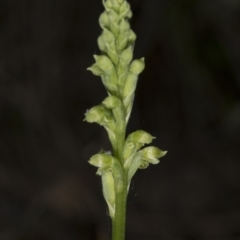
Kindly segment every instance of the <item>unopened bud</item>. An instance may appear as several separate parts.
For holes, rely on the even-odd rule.
[[[135,33],[131,30],[129,32],[128,39],[129,43],[134,43],[135,42],[137,37]]]
[[[105,12],[104,12],[100,15],[99,19],[99,23],[102,28],[107,28],[105,27],[109,26],[109,18],[107,13]]]
[[[148,144],[152,142],[152,140],[156,137],[154,137],[150,134],[145,131],[141,130],[138,130],[129,135],[129,141],[131,141],[135,143]]]
[[[131,63],[130,68],[131,69],[129,69],[131,73],[136,74],[134,75],[139,75],[144,69],[145,65],[144,60],[144,58],[139,59],[135,60]]]
[[[112,1],[110,0],[104,0],[103,3],[104,6],[107,12],[109,12],[111,10],[112,6]]]
[[[113,65],[111,61],[107,56],[103,55],[94,55],[94,57],[99,68],[105,72],[105,71],[109,71],[112,67],[113,69]]]
[[[99,48],[102,52],[106,50],[105,40],[104,42],[102,35],[100,35],[97,40],[97,41]]]
[[[104,29],[102,33],[102,37],[104,42],[106,43],[104,44],[108,44],[110,45],[115,44],[115,38],[113,34],[113,32],[112,34],[109,30],[105,29]]]
[[[132,61],[133,55],[132,47],[128,47],[127,49],[123,50],[123,51],[120,56],[120,60],[121,64],[122,64],[126,66],[127,65]]]
[[[101,123],[101,122],[103,119],[105,115],[105,111],[103,107],[99,106],[95,106],[89,110],[87,110],[86,114],[85,112],[85,117],[84,121],[86,121],[90,123],[96,122],[97,123]]]
[[[124,2],[123,3],[120,8],[119,13],[122,18],[128,17],[131,16],[130,11],[131,13],[130,4],[126,1]]]
[[[117,107],[120,106],[121,102],[120,99],[114,96],[108,96],[103,102],[103,103],[107,108],[112,109]]]
[[[130,26],[129,22],[125,19],[123,18],[120,23],[120,30],[121,34],[124,33],[128,32],[130,30]]]
[[[103,71],[99,68],[97,64],[96,63],[94,64],[90,67],[86,69],[90,71],[94,74],[94,75],[99,76],[103,75]]]
[[[96,167],[102,168],[106,168],[111,166],[113,161],[114,157],[108,154],[104,153],[99,153],[94,155],[90,158],[89,163],[92,165]]]
[[[119,12],[120,5],[119,0],[112,0],[113,9],[117,12]]]

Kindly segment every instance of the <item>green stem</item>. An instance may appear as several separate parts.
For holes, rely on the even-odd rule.
[[[115,215],[113,219],[112,220],[112,240],[124,240],[125,238],[126,213],[127,192],[128,182],[128,172],[123,170],[122,188],[118,190],[118,183],[116,183],[115,188]],[[117,137],[117,148],[116,157],[119,161],[123,169],[124,162],[123,161],[123,149],[125,141],[126,126],[125,117],[125,110],[123,106],[123,104],[121,104],[121,105],[116,111],[116,120],[118,124],[117,129],[116,135]]]
[[[126,217],[126,213],[127,193],[127,186],[128,184],[127,173],[124,172],[123,187],[122,191],[116,193],[115,212],[115,216],[112,220],[112,240],[124,240],[125,238],[125,233]]]

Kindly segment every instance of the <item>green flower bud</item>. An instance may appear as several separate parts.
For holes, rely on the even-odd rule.
[[[121,105],[121,103],[120,99],[114,96],[108,96],[103,102],[103,103],[108,109],[112,109],[117,107]]]
[[[120,22],[119,26],[120,30],[120,32],[117,39],[117,48],[120,52],[121,51],[127,46],[129,36],[130,26],[130,25],[126,19],[122,19]]]
[[[119,0],[112,0],[113,9],[117,12],[119,12],[120,6]]]
[[[133,51],[131,46],[126,49],[124,50],[123,51],[120,56],[120,64],[124,65],[125,66],[130,65],[128,64],[132,61],[133,55]]]
[[[96,63],[94,64],[90,67],[86,69],[89,70],[95,75],[98,76],[102,76],[104,73],[98,66]]]
[[[85,117],[84,121],[86,121],[90,123],[97,122],[95,123],[99,123],[101,124],[105,115],[105,112],[103,107],[99,106],[95,106],[89,110],[87,110],[86,114],[85,112]]]
[[[121,94],[122,94],[122,90],[123,90],[127,74],[128,74],[129,63],[132,61],[133,55],[132,47],[131,46],[124,50],[123,50],[119,58],[119,63],[117,71],[118,75],[118,83]]]
[[[140,151],[142,155],[142,158],[150,163],[155,164],[159,163],[158,157],[159,158],[160,158],[166,155],[167,151],[163,151],[156,147],[150,146],[145,148]]]
[[[114,22],[118,23],[119,19],[119,15],[117,14],[116,10],[111,9],[109,13],[108,14],[110,21],[110,22]]]
[[[105,42],[106,46],[107,44],[110,45],[114,45],[115,43],[115,36],[110,31],[105,28],[102,33],[102,37],[104,42]]]
[[[104,39],[103,41],[103,37],[104,36],[100,35],[97,40],[98,45],[100,50],[103,52],[106,50],[106,45]]]
[[[118,36],[120,29],[118,22],[119,22],[119,17],[117,13],[113,10],[112,9],[109,13],[110,24],[109,24],[111,32],[116,36]]]
[[[131,30],[129,32],[128,38],[128,42],[132,44],[133,43],[135,42],[137,37],[135,33]]]
[[[152,142],[152,140],[156,137],[154,137],[150,134],[145,131],[141,130],[138,130],[129,135],[129,141],[134,142],[132,143],[148,144]]]
[[[124,33],[126,34],[119,34],[119,36],[117,42],[117,49],[120,53],[125,47],[126,49],[126,47],[128,43],[128,33]]]
[[[103,4],[106,10],[106,12],[109,12],[113,6],[112,3],[112,1],[110,0],[103,0]]]
[[[130,18],[132,15],[130,7],[130,5],[126,0],[121,6],[119,10],[119,14],[121,18],[125,18],[126,17]]]
[[[117,80],[117,76],[115,68],[112,62],[108,57],[104,55],[99,55],[101,56],[94,55],[94,57],[99,68],[104,72],[104,76],[102,76],[102,81],[108,92],[113,95],[118,95]]]
[[[143,71],[145,66],[144,59],[145,58],[140,58],[142,59],[135,60],[131,63],[130,68],[129,70],[131,70],[129,71],[135,75],[138,75]]]
[[[120,25],[120,32],[121,34],[128,33],[130,29],[130,25],[128,21],[129,20],[123,19],[122,19],[119,25]]]
[[[119,57],[117,51],[115,47],[115,45],[107,45],[107,53],[108,55],[111,59],[116,66],[118,63]]]
[[[100,15],[99,19],[99,23],[100,25],[103,29],[109,26],[109,18],[107,13],[105,12],[104,12]]]
[[[99,68],[105,72],[110,70],[114,67],[111,61],[107,56],[103,55],[97,56],[99,55],[94,55],[94,57]]]
[[[89,163],[92,165],[96,167],[102,168],[106,168],[111,166],[114,160],[114,157],[112,155],[104,153],[99,153],[94,155],[90,158]]]
[[[119,25],[115,22],[111,22],[110,25],[110,29],[112,33],[116,36],[120,35],[119,34]]]
[[[98,38],[98,43],[100,50],[105,51],[106,51],[108,55],[111,59],[116,66],[118,62],[118,54],[116,48],[115,42],[115,38],[113,34],[109,30],[105,29],[104,29],[102,34],[100,38]]]

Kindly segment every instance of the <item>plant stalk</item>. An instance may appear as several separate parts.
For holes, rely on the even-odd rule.
[[[123,184],[123,188],[121,192],[116,193],[115,212],[115,216],[112,220],[112,240],[125,240],[125,235],[126,217],[126,213],[127,193],[127,187],[128,183],[127,174],[125,171],[124,175]]]

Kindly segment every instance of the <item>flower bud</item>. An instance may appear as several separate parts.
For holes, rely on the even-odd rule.
[[[119,21],[119,17],[117,13],[113,10],[112,9],[109,13],[109,18],[110,22],[109,27],[110,25],[110,31],[116,36],[118,36],[119,35],[120,27],[118,23]]]
[[[102,37],[104,42],[105,42],[105,44],[111,45],[115,44],[115,38],[113,34],[113,32],[112,34],[109,30],[105,29],[104,29],[102,33]]]
[[[107,28],[105,27],[109,26],[109,18],[107,13],[105,12],[104,12],[100,15],[99,19],[99,23],[102,28]]]
[[[117,14],[116,10],[111,9],[109,13],[108,14],[110,21],[110,22],[114,22],[118,23],[119,19],[119,15]]]
[[[98,66],[96,63],[94,64],[90,67],[86,69],[89,70],[94,74],[94,75],[99,76],[103,75],[104,73]]]
[[[150,146],[145,148],[140,151],[142,155],[142,158],[150,163],[155,164],[159,163],[159,162],[158,158],[160,158],[164,156],[165,154],[166,156],[167,151],[163,151],[156,147]]]
[[[135,33],[131,30],[129,32],[128,39],[129,43],[134,43],[135,42],[137,37]]]
[[[107,56],[103,55],[94,55],[94,57],[99,68],[105,72],[108,71],[113,68],[113,65],[111,61]]]
[[[131,63],[130,67],[129,71],[130,69],[130,72],[136,75],[138,75],[143,71],[145,66],[144,59],[145,58],[140,58],[142,59],[135,60]]]
[[[120,7],[120,5],[119,0],[112,0],[113,9],[117,12],[119,11]]]
[[[117,51],[115,47],[115,43],[113,46],[113,44],[111,45],[107,45],[107,53],[110,58],[115,65],[119,64],[118,63],[119,57]]]
[[[120,64],[127,66],[125,65],[127,65],[132,61],[133,55],[132,47],[131,46],[126,49],[124,50],[123,51],[120,56]]]
[[[128,32],[129,32],[130,28],[130,24],[129,23],[126,19],[122,19],[119,25],[120,25],[120,33],[122,34]]]
[[[119,14],[121,18],[130,17],[131,17],[132,14],[131,13],[130,5],[126,0],[121,6],[119,10]]]
[[[99,153],[94,155],[90,158],[89,163],[92,165],[96,167],[102,168],[106,168],[111,166],[114,158],[113,156],[105,153]]]
[[[109,12],[113,6],[112,5],[112,1],[110,0],[103,0],[103,4],[106,10],[106,12]]]
[[[152,140],[156,137],[154,137],[150,134],[145,131],[141,130],[138,130],[129,135],[129,141],[136,143],[144,144],[148,144],[152,142]]]
[[[108,97],[104,99],[103,103],[108,109],[112,109],[117,107],[120,106],[121,102],[120,99],[114,96],[108,96]]]
[[[126,79],[128,73],[129,63],[132,61],[133,55],[132,47],[131,46],[126,49],[123,50],[119,58],[119,63],[117,71],[118,77],[118,82],[120,93],[122,94],[124,87]]]
[[[117,81],[117,77],[116,70],[111,60],[107,56],[103,55],[97,56],[99,55],[94,55],[94,57],[99,68],[104,72],[104,76],[102,76],[102,81],[105,87],[109,93],[113,95],[117,95],[118,94]]]
[[[103,52],[106,50],[105,40],[104,42],[103,37],[104,36],[100,35],[97,40],[98,45],[100,50]]]
[[[87,110],[86,114],[85,112],[85,117],[84,121],[86,121],[90,123],[96,122],[97,123],[101,124],[105,115],[105,112],[103,107],[99,106],[95,106],[89,110]]]

